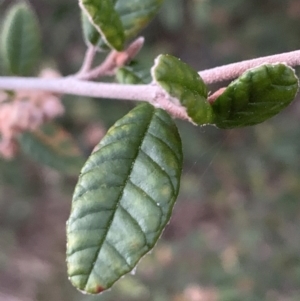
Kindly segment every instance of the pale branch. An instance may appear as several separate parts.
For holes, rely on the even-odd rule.
[[[85,74],[91,70],[92,66],[97,50],[95,46],[91,45],[87,48],[85,55],[82,65],[80,69],[76,75],[75,76],[79,78],[80,76]]]
[[[114,75],[115,69],[123,66],[131,60],[138,54],[142,47],[144,43],[144,37],[139,37],[133,41],[125,50],[120,52],[112,50],[102,63],[98,66],[92,69],[92,64],[95,57],[96,51],[96,47],[89,47],[86,53],[83,65],[81,69],[78,73],[73,76],[76,78],[82,80],[91,80],[96,79],[102,76]]]
[[[124,84],[102,83],[83,81],[70,77],[55,79],[29,78],[18,77],[0,77],[0,90],[33,90],[46,91],[61,94],[67,94],[100,98],[116,99],[120,100],[141,101],[149,102],[155,106],[164,109],[174,117],[190,121],[190,119],[183,107],[180,107],[170,102],[169,98],[160,87],[151,84],[147,85],[132,85]]]
[[[96,79],[103,76],[112,75],[114,70],[116,66],[115,61],[116,55],[120,52],[118,52],[114,50],[110,52],[110,53],[100,65],[92,69],[86,70],[85,72],[81,72],[81,71],[73,76],[69,76],[75,78],[79,80],[91,80]]]
[[[52,79],[15,77],[0,77],[0,90],[34,90],[45,91],[62,94],[67,94],[85,96],[98,98],[102,98],[137,101],[145,101],[164,109],[175,117],[182,119],[190,120],[184,108],[173,103],[160,87],[154,84],[144,85],[134,85],[107,83],[92,82],[84,80],[80,80],[75,76],[63,77],[65,78]],[[292,66],[300,65],[300,50],[296,51],[240,62],[202,71],[199,73],[206,84],[209,84],[226,80],[232,79],[237,77],[250,68],[258,66],[264,63],[275,63],[280,62]],[[112,53],[110,55],[116,55]]]
[[[290,66],[296,66],[300,65],[300,50],[295,50],[297,51],[293,51],[274,55],[262,57],[254,59],[244,61],[230,64],[214,68],[206,70],[200,71],[199,74],[205,83],[209,84],[235,79],[247,70],[258,66],[263,64],[270,63],[285,63]]]
[[[69,77],[54,79],[48,79],[29,77],[0,77],[0,90],[34,90],[45,91],[62,94],[68,94],[100,98],[119,99],[126,99],[135,101],[140,100],[149,101],[154,97],[155,87],[151,85],[133,85],[109,83],[102,83],[79,80],[73,77]]]

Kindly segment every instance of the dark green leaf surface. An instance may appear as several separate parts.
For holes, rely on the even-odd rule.
[[[86,14],[82,11],[81,14],[82,29],[83,31],[84,39],[87,45],[87,46],[92,45],[96,46],[99,42],[101,38],[101,37],[100,33],[96,30],[95,26],[90,22]]]
[[[87,16],[89,20],[95,27],[101,35],[107,45],[116,50],[120,51],[124,48],[125,36],[123,26],[120,18],[114,7],[114,1],[110,0],[80,0],[80,6],[84,12]]]
[[[161,55],[156,58],[155,63],[152,69],[152,77],[169,95],[179,100],[181,104],[185,107],[189,116],[195,123],[199,125],[211,123],[213,119],[213,112],[211,106],[207,100],[207,87],[197,72],[189,66],[177,58],[170,55]]]
[[[164,0],[115,0],[115,8],[119,15],[121,19],[125,32],[127,38],[131,37],[135,35],[148,24],[151,20],[156,14],[161,6]]]
[[[41,45],[39,27],[37,19],[30,6],[25,3],[14,4],[8,12],[4,20],[1,38],[1,55],[3,59],[4,66],[7,72],[16,75],[24,75],[22,76],[32,75],[33,70],[39,59]]]
[[[22,134],[19,139],[20,144],[22,149],[26,154],[39,163],[47,165],[64,173],[69,174],[78,174],[84,162],[84,159],[70,134],[60,127],[53,124],[46,124],[38,130],[34,132],[27,132]]]
[[[141,104],[117,122],[109,131],[99,144],[99,149],[91,155],[82,170],[73,197],[71,213],[67,225],[67,260],[69,277],[74,286],[83,291],[94,294],[111,287],[114,282],[134,268],[142,256],[152,249],[169,219],[175,201],[178,193],[182,162],[181,141],[175,124],[167,113],[148,104]]]
[[[215,101],[212,105],[215,115],[215,124],[220,128],[234,128],[258,124],[272,117],[288,106],[295,97],[298,90],[298,79],[295,74],[293,69],[284,64],[267,64],[247,71],[240,77],[231,83],[223,93]]]
[[[160,8],[164,0],[114,0],[115,5],[114,8],[118,14],[125,32],[125,36],[127,39],[132,37],[136,35],[140,31],[149,23],[156,14]],[[99,48],[103,48],[103,41],[97,45]]]
[[[130,68],[128,67],[122,67],[118,69],[116,73],[116,78],[119,83],[126,84],[145,84],[145,83],[141,77]]]

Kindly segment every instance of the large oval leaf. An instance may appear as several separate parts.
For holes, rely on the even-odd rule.
[[[181,142],[176,126],[170,116],[164,111],[147,104],[141,104],[116,123],[98,145],[99,149],[91,155],[82,170],[73,197],[71,213],[67,225],[67,260],[69,277],[74,286],[83,291],[94,294],[102,291],[108,288],[123,275],[134,268],[142,256],[152,249],[169,219],[178,193],[182,162],[182,155]]]
[[[32,75],[33,70],[39,58],[41,45],[39,27],[37,19],[30,6],[25,3],[14,4],[8,12],[4,20],[1,38],[1,55],[2,55],[5,68],[8,72],[17,75]]]
[[[215,115],[215,119],[214,123],[220,128],[234,128],[258,124],[272,117],[288,106],[295,97],[298,90],[298,80],[293,69],[284,64],[266,64],[247,71],[236,80],[231,83],[221,95],[215,101],[212,105]]]
[[[188,65],[177,58],[170,55],[161,55],[156,58],[155,63],[152,69],[152,75],[154,80],[171,96],[179,100],[181,104],[185,107],[189,116],[195,123],[200,125],[210,123],[213,119],[213,111],[207,99],[208,92],[205,84],[197,72]]]
[[[80,0],[79,2],[80,6],[90,21],[95,27],[101,35],[104,40],[108,46],[119,51],[123,50],[125,39],[125,35],[122,23],[120,18],[114,7],[114,1],[110,0]]]

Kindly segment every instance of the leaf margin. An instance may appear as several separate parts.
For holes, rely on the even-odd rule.
[[[156,237],[155,241],[150,248],[143,253],[139,258],[131,267],[131,268],[121,275],[109,285],[98,284],[91,289],[87,289],[88,282],[84,283],[84,287],[78,287],[78,283],[73,283],[71,279],[70,279],[74,286],[78,288],[79,290],[94,294],[95,293],[99,293],[104,290],[112,286],[122,275],[126,274],[136,266],[141,258],[149,252],[153,248],[164,229],[169,219],[174,205],[179,191],[180,180],[180,176],[182,167],[182,148],[179,135],[174,122],[172,121],[172,125],[173,123],[178,134],[173,134],[178,138],[179,136],[179,141],[175,142],[180,144],[179,149],[179,160],[180,164],[179,169],[178,167],[176,171],[180,173],[176,175],[178,183],[176,189],[173,196],[173,200],[170,206],[168,213],[167,213],[165,222],[162,224],[157,237]],[[80,194],[80,188],[81,184],[79,184],[83,174],[89,173],[91,167],[88,163],[90,159],[89,159],[83,168],[77,185],[76,186],[72,203],[72,208],[70,216],[67,227],[68,238],[67,249],[67,260],[68,266],[69,276],[72,277],[69,270],[70,266],[68,259],[68,251],[70,248],[70,238],[69,234],[73,232],[70,229],[71,216],[72,216],[74,202],[75,201]],[[146,109],[150,107],[153,112],[159,112],[165,116],[168,116],[169,121],[173,119],[163,110],[159,109],[155,109],[151,104],[145,103],[136,107],[135,109],[142,107]],[[107,133],[114,130],[115,126],[119,126],[117,121],[115,125]],[[101,145],[100,147],[96,153],[101,151]],[[130,116],[132,111],[125,116]],[[87,163],[89,167],[85,167]],[[119,120],[124,120],[124,117]],[[95,155],[97,154],[93,154],[90,158]],[[105,142],[103,143],[104,147],[105,147]],[[138,153],[141,151],[138,149]]]

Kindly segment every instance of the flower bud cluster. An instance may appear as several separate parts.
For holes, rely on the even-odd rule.
[[[0,154],[3,158],[10,159],[14,157],[18,150],[17,136],[26,131],[33,131],[39,128],[44,123],[53,119],[58,116],[62,115],[65,112],[59,96],[49,92],[25,90],[20,91],[8,92],[0,91]],[[49,69],[46,69],[39,75],[44,78],[53,78],[60,77],[60,75],[54,71]]]

